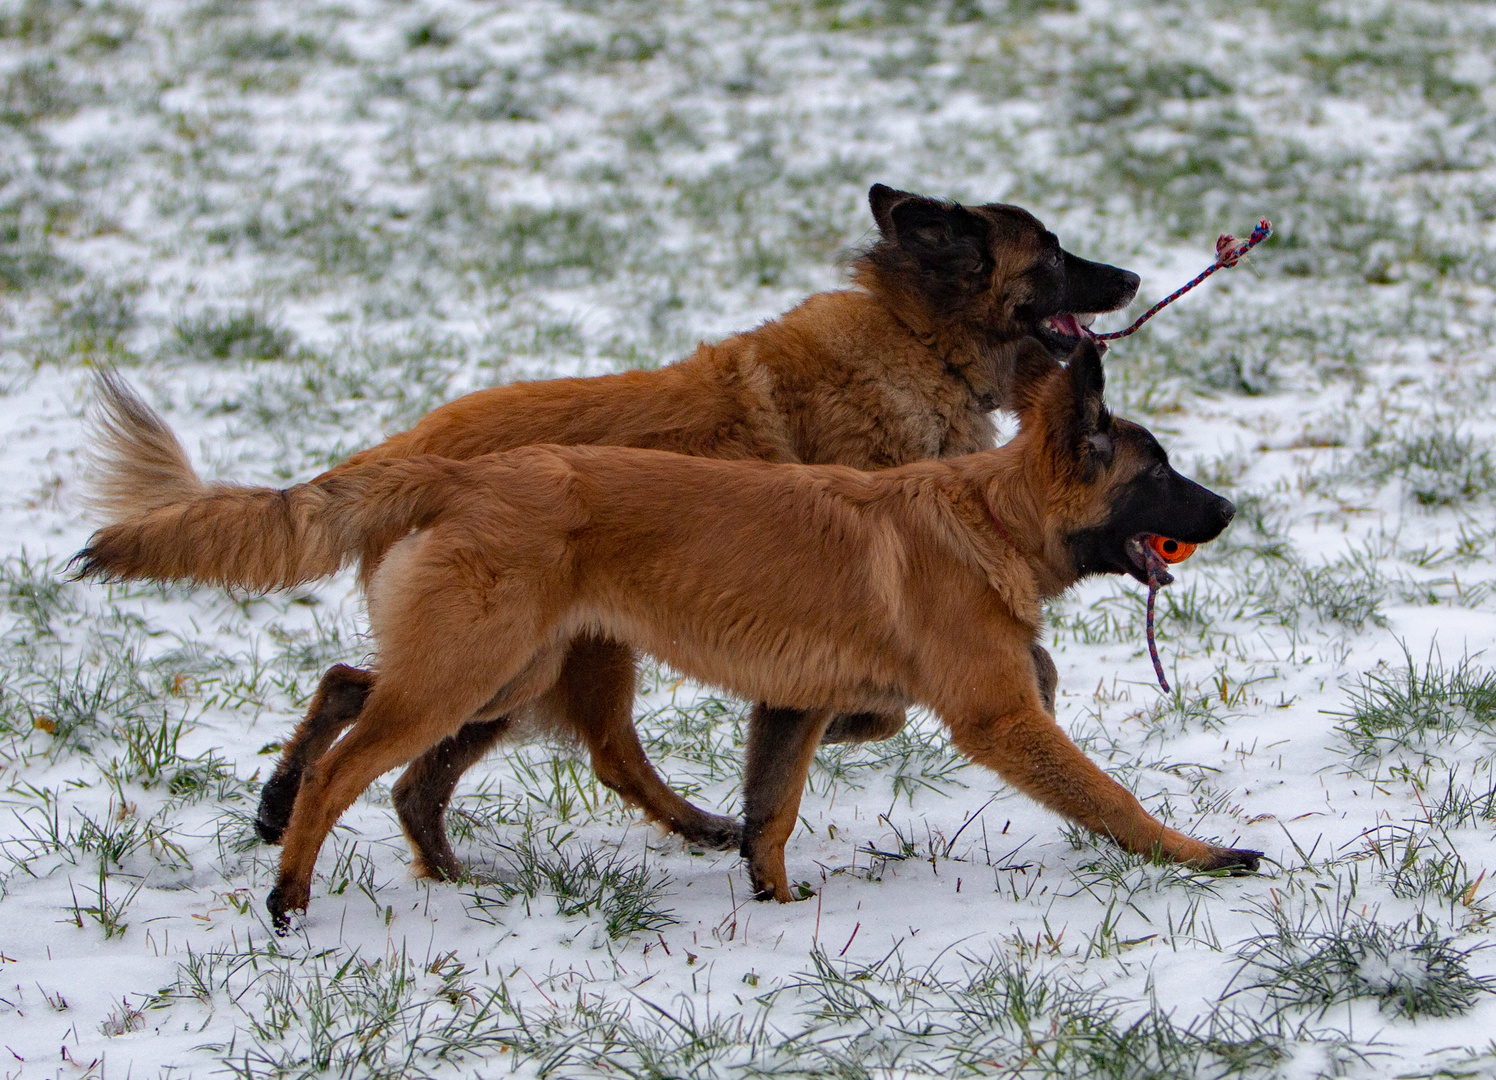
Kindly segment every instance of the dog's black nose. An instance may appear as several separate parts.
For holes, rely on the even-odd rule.
[[[1218,497],[1218,504],[1217,509],[1222,521],[1222,529],[1234,519],[1236,508],[1228,499]]]
[[[1122,287],[1122,291],[1126,293],[1128,303],[1135,296],[1140,286],[1140,276],[1134,272],[1122,270],[1120,271]]]

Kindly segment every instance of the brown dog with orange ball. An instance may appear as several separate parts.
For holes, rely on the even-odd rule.
[[[571,643],[594,634],[658,657],[689,677],[775,708],[805,710],[815,718],[793,751],[748,866],[756,893],[790,900],[784,855],[814,748],[834,715],[926,705],[947,725],[957,748],[1058,813],[1128,849],[1209,870],[1257,868],[1260,853],[1193,839],[1161,823],[1074,746],[1043,706],[1033,655],[1044,601],[1091,573],[1125,573],[1146,581],[1145,543],[1156,534],[1195,544],[1218,536],[1234,515],[1232,504],[1176,472],[1152,434],[1107,412],[1098,348],[1088,342],[1062,367],[1035,343],[1017,351],[1014,392],[1021,432],[1000,449],[869,473],[841,467],[715,461],[635,448],[538,446],[461,461],[426,456],[368,463],[285,490],[280,500],[300,542],[291,550],[221,529],[224,507],[256,491],[223,485],[184,502],[175,498],[196,476],[160,477],[162,499],[95,533],[78,559],[81,575],[107,579],[183,580],[260,590],[285,587],[333,572],[374,542],[389,550],[370,582],[370,615],[379,675],[348,735],[306,768],[285,837],[279,877],[267,903],[278,926],[308,904],[317,851],[340,815],[376,777],[421,755],[471,721],[525,710],[554,711]],[[147,436],[157,446],[171,435],[158,420]]]

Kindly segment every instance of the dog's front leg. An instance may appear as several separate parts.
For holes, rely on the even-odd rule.
[[[747,862],[755,899],[789,902],[791,898],[783,850],[796,822],[805,783],[816,749],[834,716],[828,709],[804,710],[770,707],[761,703],[755,706],[749,718],[744,785],[744,822],[741,855]]]
[[[949,721],[954,744],[971,759],[998,772],[1009,783],[1070,820],[1136,854],[1149,855],[1209,871],[1229,869],[1256,871],[1262,852],[1227,848],[1194,839],[1169,827],[1150,815],[1130,792],[1095,765],[1033,701],[1004,713]]]

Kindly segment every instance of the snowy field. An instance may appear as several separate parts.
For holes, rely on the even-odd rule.
[[[534,1076],[1476,1077],[1496,1072],[1496,552],[1496,4],[1396,0],[1041,0],[346,2],[3,0],[0,30],[0,1076],[9,1077]],[[279,744],[329,663],[367,660],[359,599],[348,578],[272,598],[66,583],[61,568],[90,532],[78,476],[90,370],[113,363],[163,411],[210,476],[287,485],[408,424],[436,403],[494,382],[655,366],[845,282],[845,254],[869,237],[872,181],[970,201],[1012,201],[1034,210],[1075,253],[1140,270],[1145,286],[1129,318],[1207,264],[1216,234],[1273,218],[1275,239],[1108,354],[1113,407],[1153,428],[1185,469],[1239,503],[1238,521],[1164,592],[1160,641],[1176,692],[1153,683],[1135,582],[1093,581],[1050,611],[1062,724],[1154,811],[1184,830],[1268,852],[1262,876],[1213,879],[1145,863],[1078,834],[955,755],[928,716],[888,743],[821,753],[787,860],[804,902],[755,904],[734,855],[693,851],[637,822],[570,747],[514,747],[469,774],[452,818],[470,882],[416,882],[383,785],[358,802],[323,851],[309,917],[277,940],[262,909],[278,850],[256,844],[248,823]],[[744,705],[648,669],[637,720],[674,787],[706,806],[737,811]]]

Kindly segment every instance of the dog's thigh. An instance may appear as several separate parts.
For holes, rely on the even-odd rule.
[[[636,677],[634,652],[626,646],[600,638],[586,637],[573,641],[558,685],[561,720],[586,742],[598,780],[653,819],[682,836],[686,841],[713,848],[729,849],[741,843],[741,828],[735,820],[703,811],[674,793],[656,773],[639,740],[632,714]]]
[[[747,862],[755,898],[791,901],[783,850],[797,819],[806,779],[817,747],[832,718],[829,711],[774,708],[761,704],[755,706],[749,719],[744,786],[744,821],[741,854]]]
[[[1053,718],[1056,714],[1056,699],[1058,680],[1058,673],[1052,657],[1044,647],[1036,642],[1029,647],[1035,670],[1041,702],[1046,712]]]
[[[858,743],[884,740],[896,735],[906,723],[907,713],[903,710],[884,712],[863,712],[836,716],[820,738],[823,745],[843,743]]]
[[[564,644],[545,623],[540,580],[533,585],[517,578],[500,597],[486,579],[469,574],[469,551],[433,529],[421,546],[412,547],[399,574],[374,582],[383,589],[382,610],[374,623],[380,658],[380,674],[349,734],[307,766],[284,837],[278,878],[267,903],[277,929],[285,928],[288,911],[306,909],[317,853],[341,813],[382,773],[416,759],[459,731],[473,717],[506,715],[532,704],[557,682],[565,657]]]
[[[376,677],[374,672],[337,663],[324,675],[304,718],[284,747],[273,774],[264,784],[255,822],[256,832],[265,843],[278,843],[290,818],[306,765],[321,756],[342,732],[357,719]]]

